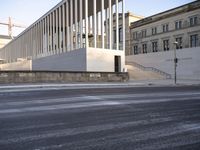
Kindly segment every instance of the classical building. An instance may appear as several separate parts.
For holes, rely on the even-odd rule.
[[[0,49],[3,47],[12,40],[12,37],[5,35],[0,35]]]
[[[121,72],[124,70],[125,60],[125,23],[124,4],[124,0],[62,0],[61,2],[35,22],[17,37],[0,50],[0,58],[5,62],[0,67],[1,70],[32,70],[81,71],[88,71],[97,72],[101,71],[106,72]],[[113,48],[113,30],[112,23],[115,24],[116,30],[116,44]],[[113,14],[115,14],[116,18],[115,22],[113,23]],[[119,36],[121,38],[122,44],[119,43]],[[119,18],[121,18],[121,27],[119,24]],[[119,32],[119,27],[122,30]],[[105,21],[107,25],[104,25]]]
[[[146,53],[165,51],[173,50],[174,48],[179,49],[187,48],[196,47],[200,46],[200,1],[195,1],[184,5],[167,11],[145,18],[135,22],[131,23],[130,31],[131,41],[131,46],[132,50],[130,51],[129,55],[134,55]]]
[[[130,27],[131,23],[139,20],[145,17],[134,14],[130,12],[126,12],[128,13],[125,13],[125,36],[126,34],[125,39],[125,55],[128,55],[129,54],[131,50],[130,41],[131,40],[130,37]],[[122,13],[120,13],[119,16],[119,45],[122,46],[123,44],[122,27],[123,20],[122,17]],[[112,33],[113,35],[113,47],[117,46],[116,45],[116,15],[114,12],[113,17],[113,25],[112,23],[113,29]],[[105,24],[106,26],[106,21]],[[106,30],[106,27],[105,28]]]

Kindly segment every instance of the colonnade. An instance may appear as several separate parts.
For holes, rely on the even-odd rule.
[[[18,59],[36,59],[42,57],[59,54],[72,51],[76,49],[86,48],[91,47],[103,49],[114,50],[125,50],[125,25],[124,4],[124,0],[63,0],[57,5],[34,23],[17,37],[0,50],[0,59],[5,60],[5,63],[14,62],[18,61]],[[119,14],[123,14],[122,15],[123,24],[119,25]],[[122,43],[119,42],[119,38],[123,38]],[[113,27],[115,23],[115,32],[113,32]],[[113,19],[113,15],[115,15],[115,22]],[[116,42],[113,42],[114,38]]]

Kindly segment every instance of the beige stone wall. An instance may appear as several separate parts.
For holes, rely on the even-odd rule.
[[[58,83],[85,82],[124,82],[129,80],[129,78],[128,73],[108,73],[96,72],[98,73],[90,72],[58,72],[48,71],[50,72],[44,71],[8,71],[10,72],[3,71],[5,72],[0,72],[0,84],[13,83]]]
[[[143,43],[147,43],[147,48],[148,52],[152,52],[152,41],[158,41],[158,51],[164,51],[163,48],[163,40],[165,39],[169,39],[169,48],[172,49],[176,46],[174,44],[176,37],[182,37],[183,39],[183,48],[187,48],[190,47],[190,35],[194,34],[198,34],[198,44],[200,47],[200,9],[198,9],[191,11],[187,12],[183,12],[180,14],[174,15],[170,17],[165,17],[166,14],[156,16],[161,18],[161,19],[157,21],[144,25],[134,28],[131,29],[131,53],[129,54],[133,54],[133,47],[134,45],[138,45],[139,54],[140,53],[142,53],[142,45]],[[198,24],[195,26],[190,27],[190,20],[189,18],[193,16],[197,16],[198,18]],[[175,22],[179,20],[183,21],[182,22],[182,29],[178,29],[177,31],[175,28]],[[165,24],[169,24],[169,31],[164,33],[163,31],[163,27],[161,27]],[[141,37],[141,31],[143,30],[147,30],[147,36],[144,38]],[[157,27],[157,33],[156,35],[152,35],[152,29],[153,27]],[[138,34],[138,39],[134,40],[133,35],[136,31]],[[155,19],[157,17],[155,16],[151,18]],[[173,12],[176,12],[177,10],[173,10]],[[178,9],[180,12],[180,8]],[[169,11],[168,14],[170,13]]]

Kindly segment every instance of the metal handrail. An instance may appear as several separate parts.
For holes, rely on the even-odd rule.
[[[130,65],[128,64],[134,65],[134,66],[139,68],[144,71],[152,71],[166,77],[167,79],[171,79],[172,78],[171,75],[165,72],[153,67],[146,67],[142,65],[135,62],[126,62],[126,64]]]

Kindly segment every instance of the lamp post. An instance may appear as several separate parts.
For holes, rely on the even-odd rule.
[[[173,43],[175,45],[174,52],[174,84],[178,83],[177,82],[177,67],[178,59],[176,55],[176,48],[177,48],[179,43],[176,41]]]

